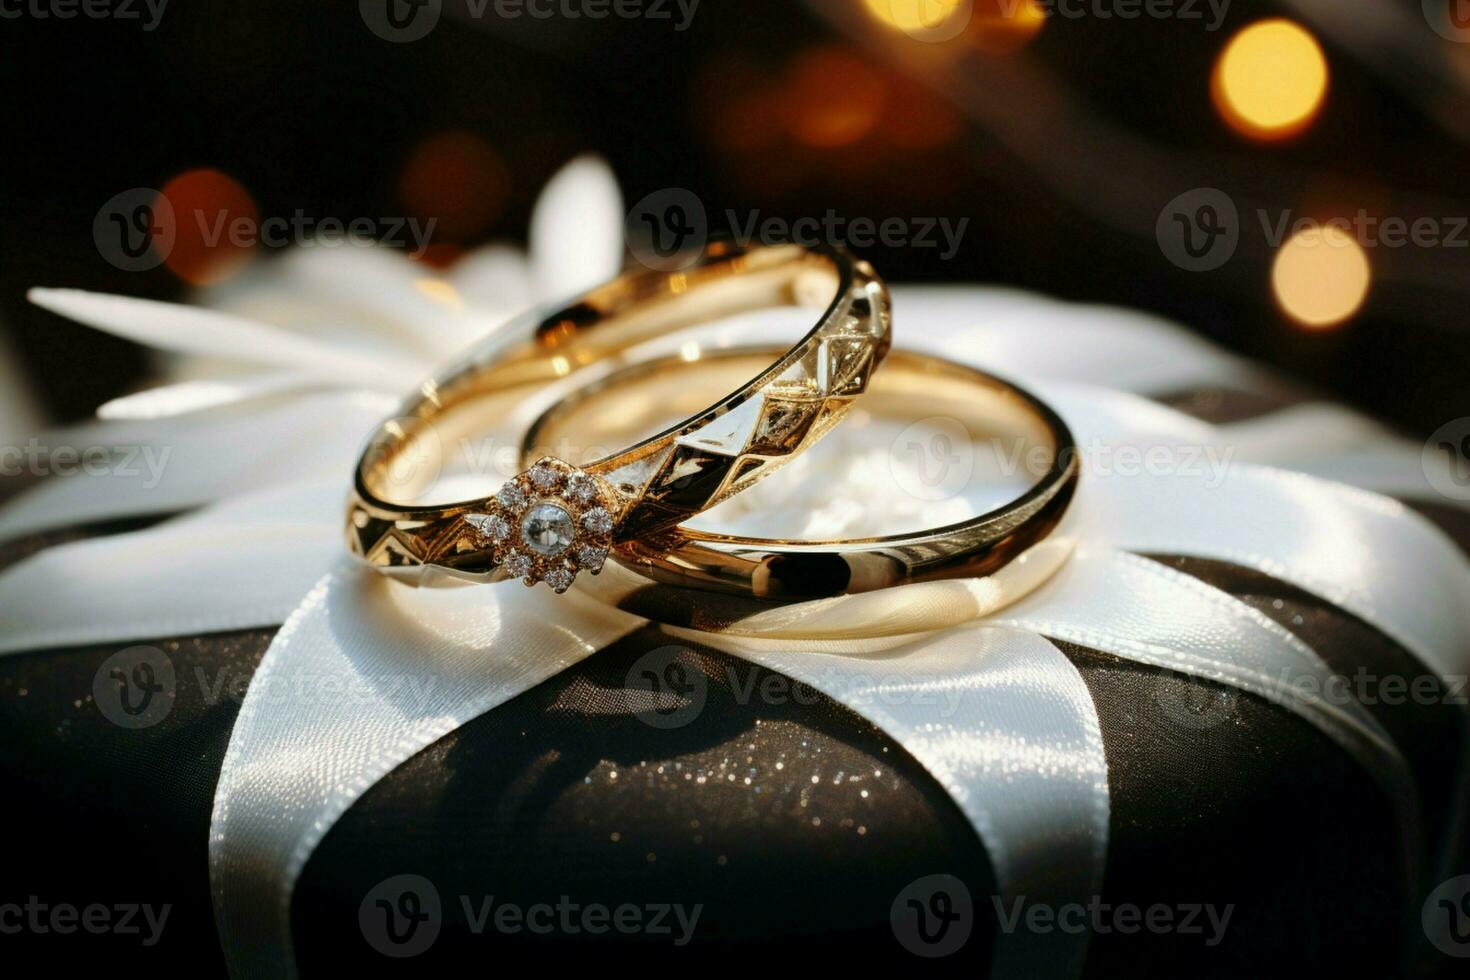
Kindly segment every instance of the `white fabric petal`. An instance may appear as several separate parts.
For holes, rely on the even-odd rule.
[[[394,400],[362,393],[336,392],[310,395],[141,422],[96,422],[40,436],[39,443],[48,447],[69,447],[84,451],[97,447],[116,449],[115,463],[98,472],[53,476],[20,495],[0,512],[0,540],[62,527],[123,517],[171,513],[288,481],[336,478],[346,487],[358,450],[376,424],[393,410]]]
[[[162,350],[299,371],[344,385],[360,385],[390,391],[402,388],[405,371],[410,378],[426,372],[429,362],[397,364],[379,357],[329,345],[270,325],[198,307],[69,289],[35,289],[28,292],[28,298],[39,306],[105,332]]]
[[[622,266],[624,250],[624,208],[614,175],[604,161],[595,157],[579,157],[562,168],[545,186],[532,214],[530,233],[530,252],[534,286],[539,301],[561,302],[615,277]]]
[[[96,414],[98,418],[107,421],[156,419],[238,404],[260,398],[322,387],[322,381],[310,375],[293,372],[273,372],[214,379],[202,379],[162,385],[110,400],[98,407]]]
[[[489,245],[471,252],[460,258],[450,270],[449,281],[472,309],[503,318],[510,318],[535,304],[536,296],[532,288],[532,279],[529,261],[520,250],[504,245]]]
[[[147,530],[69,543],[47,549],[0,572],[0,654],[101,642],[145,640],[281,624],[300,603],[301,598],[340,557],[343,486],[335,481],[275,489],[239,498]]]
[[[217,311],[263,323],[323,344],[395,362],[433,363],[453,353],[467,341],[468,332],[459,327],[465,313],[435,270],[408,259],[403,253],[376,247],[299,249],[270,260],[251,264],[239,275],[199,292],[197,302]]]
[[[980,287],[896,286],[892,291],[895,322],[900,325],[899,344],[994,370],[1007,376],[1072,381],[1149,394],[1161,394],[1217,384],[1255,390],[1270,383],[1266,372],[1167,321],[1135,311],[1118,308],[1055,303],[1029,304],[1017,301],[1008,290],[999,297]]]

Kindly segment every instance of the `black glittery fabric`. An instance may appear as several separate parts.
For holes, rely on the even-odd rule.
[[[862,967],[984,977],[996,931],[993,872],[976,835],[942,787],[886,735],[828,698],[800,688],[780,703],[738,694],[770,673],[715,651],[694,648],[690,665],[709,677],[707,706],[687,726],[661,731],[636,718],[641,702],[625,688],[630,665],[649,650],[682,642],[648,626],[435,743],[371,788],[333,827],[305,867],[293,908],[293,931],[303,976],[492,972],[562,964],[805,972]],[[1092,937],[1087,976],[1454,975],[1447,961],[1401,964],[1422,897],[1410,893],[1390,800],[1340,747],[1294,715],[1257,697],[1065,644],[1097,705],[1109,767],[1112,813],[1104,902],[1234,904],[1224,941],[1208,948],[1198,936],[1111,933]],[[0,883],[0,904],[38,895],[51,902],[171,904],[163,940],[148,948],[129,935],[5,935],[6,951],[55,957],[74,967],[199,976],[224,975],[209,899],[206,846],[213,790],[244,688],[275,631],[264,629],[158,641],[177,669],[177,697],[165,721],[132,731],[106,721],[91,700],[94,677],[117,643],[0,657],[0,726],[8,853]],[[1408,653],[1367,624],[1296,588],[1225,563],[1153,556],[1232,594],[1301,636],[1340,671],[1414,677],[1426,672]],[[687,946],[647,935],[473,934],[457,895],[518,903],[701,904],[699,925]],[[1451,833],[1447,777],[1464,767],[1463,729],[1453,708],[1371,705],[1410,763],[1431,830]],[[961,877],[978,903],[974,935],[956,955],[920,961],[894,941],[889,908],[907,883],[936,872]],[[443,929],[432,949],[410,960],[386,960],[365,943],[358,916],[365,896],[382,879],[409,872],[431,879],[445,900]],[[1470,543],[1470,522],[1438,516],[1463,545]],[[1199,713],[1199,725],[1179,724],[1179,710]]]

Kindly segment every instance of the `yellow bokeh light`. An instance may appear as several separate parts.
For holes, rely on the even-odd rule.
[[[1040,0],[863,0],[868,12],[882,24],[922,41],[945,42],[965,34],[977,49],[990,54],[1005,54],[1019,49],[1040,31],[1048,17]]]
[[[462,310],[464,306],[462,298],[453,285],[443,279],[435,278],[422,278],[414,281],[413,285],[420,294],[433,301],[456,310]]]
[[[925,32],[934,30],[969,7],[965,0],[864,0],[866,6],[871,14],[880,21],[905,33]]]
[[[1371,268],[1364,248],[1342,228],[1330,224],[1299,231],[1281,247],[1276,257],[1272,272],[1273,291],[1282,311],[1306,327],[1323,328],[1339,324],[1357,313],[1366,298],[1371,282]]]
[[[1326,58],[1317,40],[1306,30],[1288,19],[1274,18],[1255,23],[1241,30],[1227,45],[1217,61],[1212,78],[1212,93],[1218,109],[1230,125],[1245,135],[1261,139],[1283,138],[1301,131],[1315,117],[1325,98],[1330,78]]]

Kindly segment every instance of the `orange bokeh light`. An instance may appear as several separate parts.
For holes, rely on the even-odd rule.
[[[484,232],[499,215],[509,194],[510,175],[502,160],[492,147],[476,134],[464,131],[450,131],[428,138],[415,149],[406,164],[399,181],[399,196],[410,214],[424,221],[435,220],[434,236],[463,241]]]
[[[250,258],[258,240],[259,217],[255,203],[241,184],[218,170],[203,168],[184,172],[169,180],[159,192],[172,208],[176,240],[165,258],[166,267],[185,282],[196,285],[215,283],[230,277]]]
[[[939,44],[959,38],[988,54],[1006,54],[1023,47],[1043,28],[1048,15],[1038,0],[864,0],[865,7],[874,19],[886,26],[920,41]]]
[[[885,98],[884,80],[868,63],[851,52],[837,47],[818,47],[800,55],[790,69],[785,97],[785,120],[792,137],[807,146],[828,148],[847,146],[859,141],[872,131],[882,112]]]

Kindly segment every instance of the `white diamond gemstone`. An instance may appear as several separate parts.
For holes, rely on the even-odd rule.
[[[473,514],[466,517],[466,521],[476,528],[482,538],[489,541],[497,543],[504,541],[510,533],[510,525],[503,517],[496,515]]]
[[[530,557],[521,553],[512,553],[505,559],[504,566],[507,572],[513,577],[524,577],[531,572],[533,563]]]
[[[567,496],[573,501],[579,504],[586,505],[592,503],[597,495],[597,487],[595,479],[588,474],[578,472],[571,476],[568,483]]]
[[[598,507],[584,513],[581,518],[583,527],[595,534],[606,534],[611,530],[613,522],[611,514],[604,508]]]
[[[496,499],[505,507],[512,510],[518,510],[526,504],[527,500],[525,493],[516,483],[510,483],[501,488]]]
[[[558,593],[564,592],[572,583],[575,577],[575,571],[565,567],[551,569],[545,576],[545,581]]]
[[[594,572],[600,569],[604,563],[608,552],[605,547],[589,544],[580,545],[576,552],[577,561],[580,566]]]
[[[550,492],[560,484],[562,477],[561,473],[553,467],[543,464],[539,464],[530,470],[529,477],[532,484],[541,492]]]
[[[532,507],[521,521],[521,533],[526,545],[538,554],[549,557],[561,554],[571,545],[575,534],[575,528],[570,514],[560,506],[550,503],[542,503]]]

